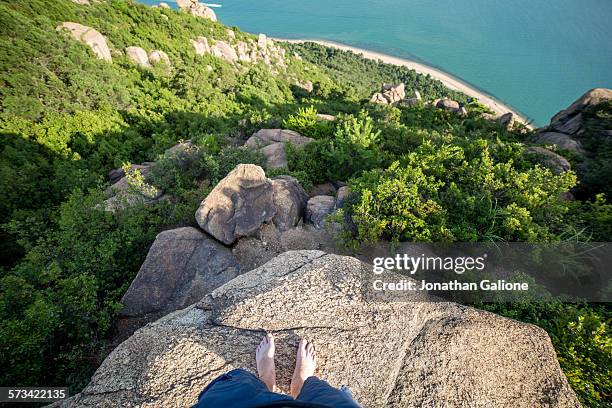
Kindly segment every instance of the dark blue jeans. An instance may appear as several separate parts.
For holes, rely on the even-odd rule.
[[[198,401],[192,408],[252,408],[261,407],[278,402],[287,402],[286,406],[290,406],[295,401],[326,407],[341,408],[360,408],[359,404],[355,401],[347,388],[337,389],[333,387],[326,382],[315,377],[309,377],[305,382],[299,395],[295,400],[290,396],[269,391],[266,385],[255,375],[243,369],[236,369],[218,377],[205,387],[199,396]]]

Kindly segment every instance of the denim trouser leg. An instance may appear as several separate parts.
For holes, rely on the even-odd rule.
[[[307,378],[300,393],[296,399],[298,401],[314,403],[325,405],[336,408],[361,408],[361,406],[354,400],[350,391],[348,388],[344,387],[340,390],[333,387],[326,382],[312,375],[311,377]]]
[[[253,374],[243,369],[236,369],[218,377],[205,387],[198,399],[198,403],[191,408],[249,408],[277,401],[289,401],[293,400],[291,397],[269,391],[266,385],[258,378]]]

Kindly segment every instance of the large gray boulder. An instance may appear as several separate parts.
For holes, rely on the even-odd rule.
[[[211,50],[208,41],[206,37],[201,37],[201,36],[194,39],[191,40],[191,41],[197,55],[203,55],[211,52]]]
[[[138,273],[121,300],[123,307],[120,313],[120,325],[136,322],[136,327],[174,311],[193,304],[212,291],[240,274],[239,264],[231,251],[202,232],[192,227],[184,227],[163,232],[158,235]]]
[[[554,132],[544,132],[542,133],[538,133],[533,136],[531,140],[534,144],[551,145],[556,145],[558,148],[567,150],[572,151],[578,154],[584,154],[584,150],[582,146],[581,142],[564,133]]]
[[[453,100],[447,98],[443,98],[443,99],[438,100],[435,105],[439,108],[442,109],[453,112],[459,111],[460,107],[459,103]]]
[[[143,48],[136,46],[130,46],[125,49],[126,54],[128,58],[141,67],[147,68],[151,66],[147,52]]]
[[[600,88],[596,88],[587,92],[566,109],[563,110],[557,113],[551,120],[550,128],[555,131],[572,135],[578,133],[582,126],[582,113],[586,107],[597,105],[603,101],[612,99],[612,89]]]
[[[320,195],[312,197],[308,200],[305,220],[309,223],[320,229],[325,227],[326,217],[334,212],[336,208],[336,200],[334,197],[325,195]]]
[[[374,103],[385,104],[394,104],[399,102],[405,99],[406,95],[405,90],[405,85],[402,83],[398,84],[382,84],[381,91],[372,95],[370,102]]]
[[[275,214],[276,210],[273,199],[273,190],[271,181],[267,179],[262,168],[252,164],[240,164],[223,179],[217,185],[202,202],[196,213],[196,220],[200,227],[220,241],[228,245],[233,243],[238,237],[247,236],[257,231],[263,223],[271,220]]]
[[[112,63],[112,57],[105,38],[100,32],[90,27],[74,22],[64,22],[57,27],[58,30],[69,30],[73,38],[88,45],[96,55],[99,58]]]
[[[149,53],[148,58],[150,63],[153,64],[157,64],[162,63],[168,65],[170,65],[170,60],[168,56],[164,51],[158,50],[153,50]]]
[[[255,133],[245,142],[245,146],[254,149],[259,149],[266,158],[266,167],[270,169],[286,168],[288,165],[285,148],[285,143],[289,143],[301,149],[314,140],[304,136],[294,131],[281,129],[262,129]]]
[[[223,41],[216,41],[214,45],[211,48],[211,54],[215,56],[226,60],[230,62],[234,62],[238,60],[238,55],[234,49],[227,43]]]
[[[272,180],[273,195],[273,199],[276,209],[276,213],[272,220],[279,230],[284,231],[294,227],[303,217],[306,206],[308,200],[308,196],[302,187],[296,179],[290,176],[283,175],[276,177]]]
[[[449,302],[392,302],[369,298],[363,290],[364,276],[372,270],[354,258],[326,254],[320,251],[296,251],[282,254],[261,267],[239,276],[211,293],[194,305],[169,315],[141,329],[115,349],[106,359],[81,393],[54,406],[72,407],[131,406],[187,407],[195,403],[201,390],[216,377],[234,368],[255,371],[255,349],[265,331],[276,336],[276,369],[280,391],[287,391],[294,365],[297,342],[301,336],[315,341],[318,357],[318,376],[330,382],[332,386],[348,385],[362,406],[372,408],[442,407],[559,408],[581,407],[560,368],[549,337],[541,328]]]
[[[550,150],[537,146],[534,146],[526,148],[526,154],[535,156],[542,165],[549,168],[556,174],[560,174],[567,171],[571,170],[571,165],[567,159],[560,155]]]
[[[297,132],[291,130],[279,129],[262,129],[255,133],[245,142],[245,146],[252,148],[255,148],[265,146],[279,142],[283,143],[288,142],[298,147],[304,147],[313,141],[313,139],[303,136]]]

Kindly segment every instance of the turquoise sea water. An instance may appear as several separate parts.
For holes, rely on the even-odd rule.
[[[612,0],[337,0],[333,1],[313,0],[213,0],[223,6],[215,9],[220,21],[254,33],[263,32],[274,37],[325,39],[406,58],[418,60],[443,70],[483,90],[517,109],[540,125],[546,124],[554,113],[568,105],[587,90],[594,87],[612,87]],[[158,1],[142,0],[152,5]]]

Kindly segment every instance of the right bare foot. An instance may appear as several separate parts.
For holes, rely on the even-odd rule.
[[[291,382],[290,391],[292,397],[297,398],[302,388],[304,383],[307,378],[313,376],[316,368],[316,353],[314,344],[303,339],[301,339],[298,346],[295,368]]]

